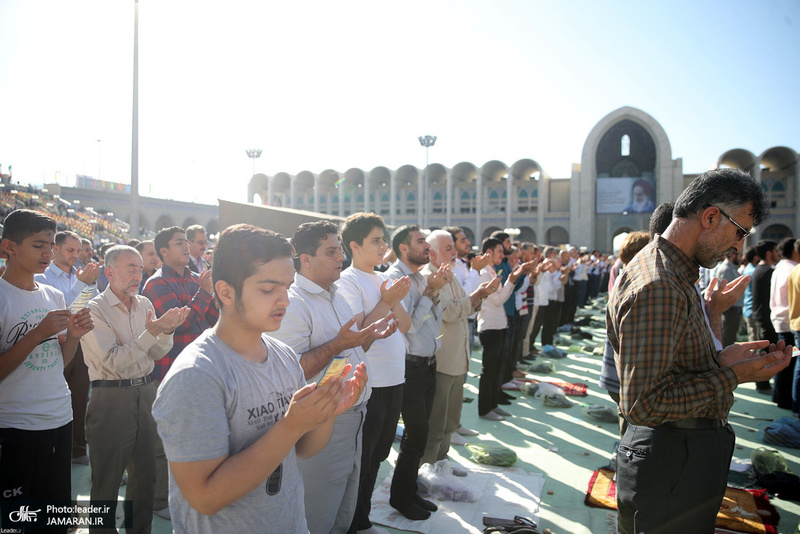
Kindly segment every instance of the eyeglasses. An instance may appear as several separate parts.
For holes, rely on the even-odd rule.
[[[739,240],[743,240],[751,234],[751,230],[747,230],[738,223],[730,216],[717,206],[717,208],[722,215],[723,215],[738,228],[737,233]]]

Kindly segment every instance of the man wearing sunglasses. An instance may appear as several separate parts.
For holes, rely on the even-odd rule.
[[[700,266],[712,268],[730,252],[740,252],[750,228],[767,219],[769,208],[763,189],[749,174],[733,169],[717,169],[698,176],[676,200],[671,223],[662,235],[657,235],[627,266],[609,303],[607,314],[607,334],[617,356],[616,364],[620,379],[621,409],[629,424],[618,449],[617,496],[621,534],[649,532],[713,532],[717,513],[725,491],[735,437],[727,418],[733,403],[733,390],[742,383],[768,379],[790,364],[791,347],[765,340],[731,345],[717,352],[704,318],[701,299],[694,286]]]

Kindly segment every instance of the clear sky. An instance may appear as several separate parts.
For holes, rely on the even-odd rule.
[[[727,149],[744,148],[757,154],[779,144],[800,151],[800,4],[797,0],[644,2],[634,1],[435,0],[396,2],[336,2],[140,0],[139,9],[139,173],[141,194],[207,202],[220,198],[244,201],[253,166],[244,149],[262,148],[255,172],[344,171],[351,167],[425,165],[425,152],[416,139],[423,134],[439,136],[429,158],[450,167],[464,160],[480,165],[494,158],[510,164],[521,158],[533,158],[554,178],[569,178],[572,163],[578,163],[588,133],[602,117],[622,106],[634,106],[652,115],[664,128],[686,173],[706,171]],[[15,182],[39,184],[84,174],[111,181],[130,182],[134,0],[0,0],[0,163],[4,172],[11,163]]]

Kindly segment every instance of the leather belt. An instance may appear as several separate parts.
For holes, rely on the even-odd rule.
[[[710,429],[723,427],[728,421],[708,418],[688,418],[683,420],[664,423],[663,426],[681,429]]]
[[[154,381],[154,376],[152,373],[146,376],[138,378],[121,380],[96,380],[91,382],[92,387],[115,387],[119,388],[126,387],[137,387],[145,385]]]
[[[407,361],[410,361],[416,363],[423,363],[432,366],[436,361],[436,356],[426,357],[407,354],[405,357]]]

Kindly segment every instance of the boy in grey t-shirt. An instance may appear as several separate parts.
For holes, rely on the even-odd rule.
[[[289,302],[287,292],[294,278],[291,246],[283,236],[247,225],[236,225],[223,231],[216,248],[212,273],[217,301],[220,306],[220,321],[181,353],[162,383],[153,410],[170,466],[170,509],[175,533],[307,532],[303,502],[303,488],[295,457],[311,457],[326,446],[337,415],[351,408],[366,384],[366,370],[360,364],[353,379],[334,378],[321,384],[306,384],[297,357],[289,347],[264,335],[278,329]]]

